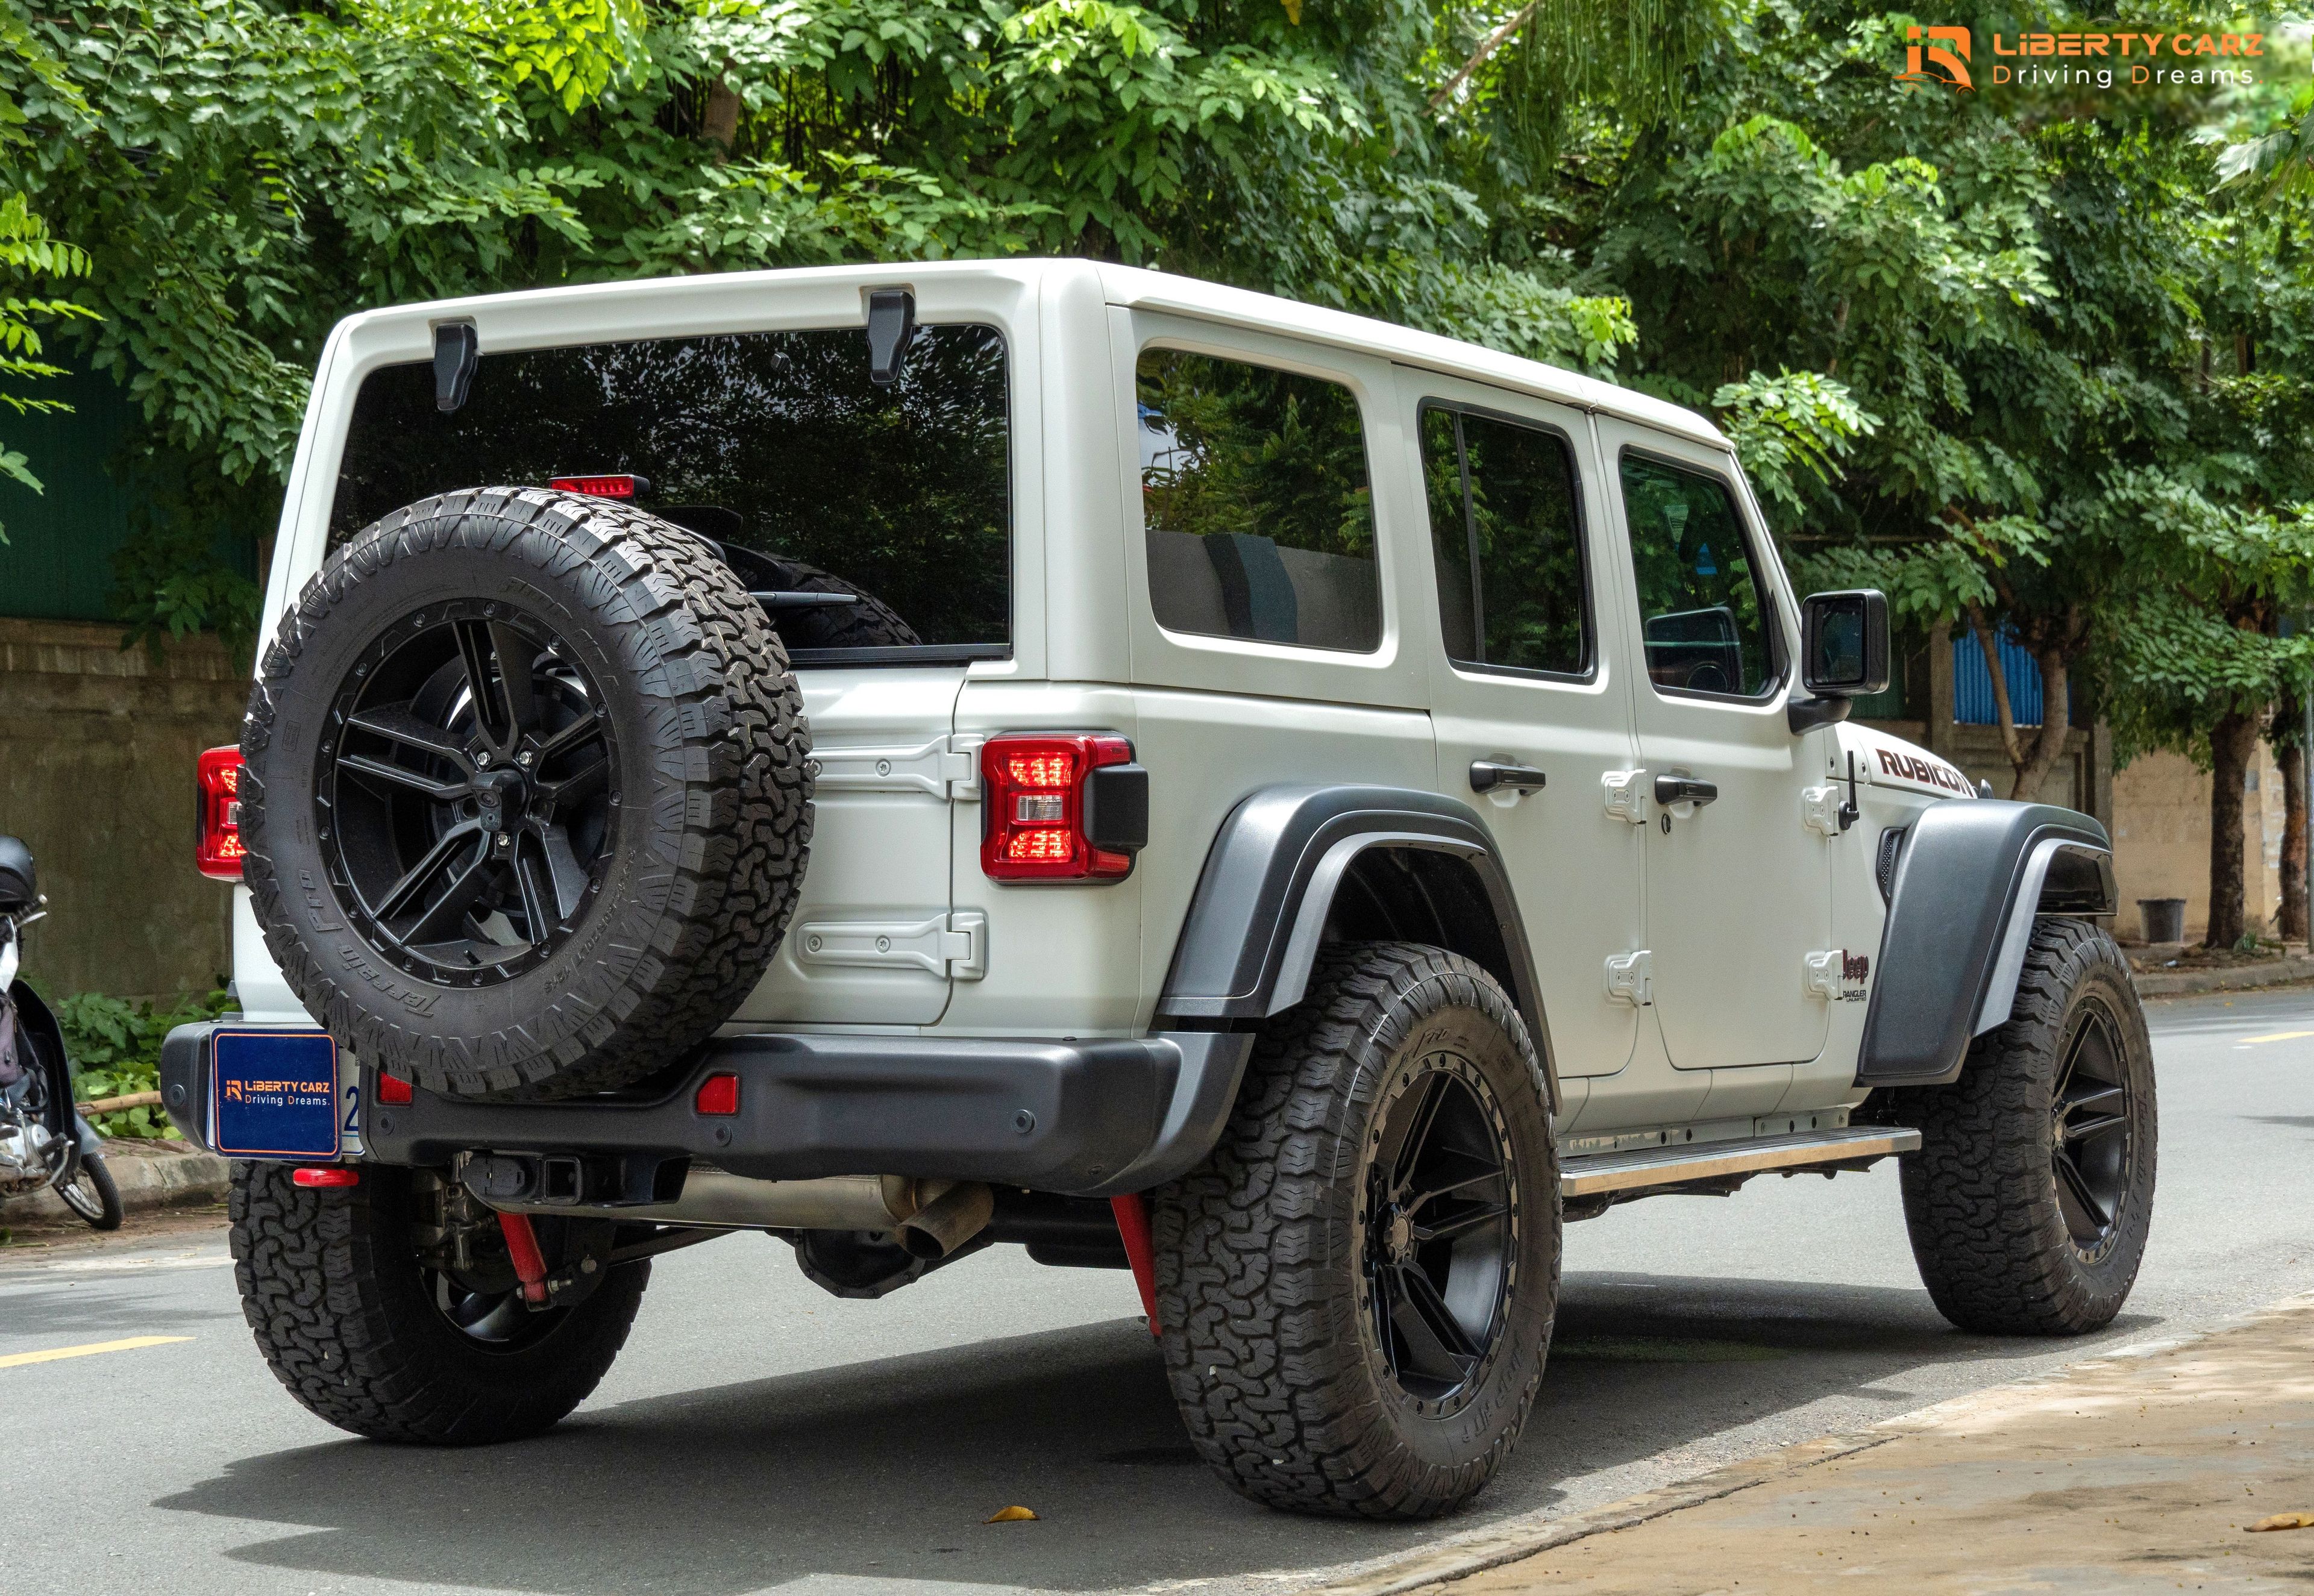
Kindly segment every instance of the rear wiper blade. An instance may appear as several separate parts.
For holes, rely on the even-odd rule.
[[[852,604],[861,602],[859,595],[802,591],[764,590],[751,592],[750,595],[769,610],[799,609]]]

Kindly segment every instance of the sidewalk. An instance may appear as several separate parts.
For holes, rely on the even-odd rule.
[[[2314,1574],[2314,1528],[2252,1534],[2244,1527],[2271,1514],[2314,1510],[2314,1296],[2290,1300],[2238,1327],[2183,1343],[2120,1351],[2044,1380],[1981,1392],[1853,1435],[1817,1441],[1589,1515],[1557,1545],[1448,1583],[1408,1584],[1411,1565],[1347,1587],[1489,1596],[1577,1590],[1591,1596],[1758,1592],[1888,1590],[1962,1592],[2042,1592],[2303,1591]]]
[[[2124,949],[2132,966],[2133,984],[2143,998],[2247,990],[2314,980],[2314,957],[2295,943],[2289,951],[2261,958],[2219,955],[2220,962],[2199,962],[2209,957],[2195,947],[2169,944],[2158,947],[2133,946]]]

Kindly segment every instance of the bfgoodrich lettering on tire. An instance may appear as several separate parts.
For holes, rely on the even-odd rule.
[[[709,1036],[760,979],[776,950],[800,888],[811,824],[808,729],[784,650],[744,586],[700,535],[623,506],[545,489],[513,487],[446,494],[393,513],[353,539],[307,586],[264,655],[244,727],[242,823],[256,918],[293,991],[359,1057],[435,1092],[464,1098],[544,1098],[617,1087],[640,1078]]]
[[[1433,948],[1391,943],[1341,946],[1323,957],[1303,1002],[1271,1021],[1259,1037],[1230,1126],[1207,1164],[1155,1195],[1157,1309],[1170,1384],[1197,1451],[1242,1495],[1276,1507],[1376,1518],[1418,1519],[1453,1510],[1485,1485],[1517,1440],[1541,1380],[1555,1304],[1561,1235],[1558,1173],[1544,1086],[1527,1031],[1504,991],[1476,964]]]
[[[2049,918],[2036,927],[2009,1021],[1977,1039],[1956,1084],[1898,1091],[1891,1116],[1922,1132],[1922,1148],[1902,1160],[1902,1188],[1912,1243],[1924,1281],[1939,1309],[1959,1327],[1987,1334],[2076,1335],[2100,1329],[2115,1317],[2133,1287],[2149,1233],[2155,1183],[2157,1125],[2151,1041],[2123,955],[2110,937],[2089,921]]]

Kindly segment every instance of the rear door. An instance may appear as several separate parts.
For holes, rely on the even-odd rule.
[[[1807,983],[1811,958],[1830,946],[1831,856],[1822,833],[1808,827],[1802,792],[1814,778],[1808,741],[1790,732],[1783,705],[1795,667],[1797,632],[1773,557],[1725,453],[1602,416],[1595,422],[1618,533],[1627,542],[1633,590],[1625,647],[1631,675],[1639,764],[1647,772],[1646,924],[1655,1009],[1672,1063],[1686,1070],[1806,1061],[1824,1047],[1829,1002]]]
[[[1608,989],[1609,966],[1642,948],[1642,848],[1638,827],[1607,807],[1611,779],[1636,763],[1622,645],[1627,619],[1601,575],[1616,569],[1606,504],[1595,478],[1587,422],[1578,410],[1406,368],[1400,371],[1403,407],[1426,486],[1441,640],[1428,664],[1439,789],[1477,805],[1507,860],[1527,930],[1559,1075],[1568,1078],[1614,1074],[1630,1060],[1640,1027],[1638,1003]]]

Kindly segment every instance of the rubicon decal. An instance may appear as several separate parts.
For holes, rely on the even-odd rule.
[[[1965,796],[1973,795],[1974,790],[1961,772],[1940,760],[1882,748],[1875,750],[1879,773],[1902,784],[1930,787]]]

